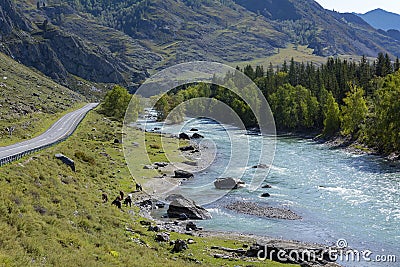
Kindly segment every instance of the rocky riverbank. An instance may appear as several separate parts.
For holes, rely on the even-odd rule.
[[[158,232],[157,237],[170,241],[170,245],[174,246],[176,241],[169,240],[168,236],[173,232],[187,235],[188,239],[183,241],[185,246],[190,246],[194,237],[220,237],[225,239],[236,240],[245,243],[239,247],[225,247],[212,244],[208,251],[213,257],[229,260],[237,259],[237,258],[261,261],[267,259],[283,263],[299,264],[301,266],[310,266],[315,267],[319,266],[332,267],[340,267],[330,256],[328,247],[320,244],[305,243],[291,240],[283,240],[262,236],[251,235],[229,232],[224,232],[210,231],[197,226],[195,221],[191,220],[162,219],[158,219],[151,216],[152,209],[157,209],[157,200],[147,197],[142,194],[141,200],[135,203],[140,209],[140,215],[148,220],[139,222],[143,225],[148,226],[148,231]],[[277,216],[294,219],[298,219],[298,216],[288,211],[282,215],[279,211],[273,210]]]
[[[183,242],[182,248],[186,246],[190,247],[193,238],[212,237],[218,236],[226,239],[243,241],[247,244],[240,247],[235,247],[211,246],[209,252],[211,256],[228,260],[240,258],[248,258],[250,261],[259,260],[260,254],[263,259],[263,250],[271,253],[265,256],[268,259],[279,262],[286,263],[299,264],[302,266],[339,266],[332,261],[325,252],[328,247],[318,244],[308,244],[295,241],[285,240],[281,240],[267,237],[250,235],[245,235],[237,233],[208,231],[197,226],[195,221],[191,220],[189,216],[186,218],[155,218],[151,215],[154,209],[165,209],[164,214],[167,214],[167,206],[160,205],[158,198],[161,197],[157,193],[153,196],[143,192],[135,204],[140,207],[140,215],[149,221],[143,222],[150,231],[158,232],[156,238],[168,240],[173,247],[176,241],[168,239],[172,232],[189,236],[187,240],[179,240],[179,244]],[[180,169],[193,174],[203,170],[213,162],[215,156],[215,152],[205,145],[196,143],[191,141],[190,145],[178,151],[188,160],[186,162],[163,164],[157,167],[163,175],[159,177],[155,177],[148,181],[160,179],[166,182],[172,180],[181,182],[186,179],[196,179],[192,178],[176,177],[176,170]],[[261,217],[277,219],[294,220],[299,220],[303,218],[290,210],[271,207],[262,205],[257,203],[238,201],[227,206],[228,209],[242,213]],[[310,258],[292,257],[287,256],[279,258],[275,255],[280,252],[291,255],[304,251],[312,251],[315,256]]]

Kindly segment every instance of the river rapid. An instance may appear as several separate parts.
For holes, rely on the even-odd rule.
[[[145,123],[148,130],[160,127],[162,132],[169,133],[189,132],[191,128],[196,128],[206,137],[201,143],[209,142],[216,152],[214,162],[205,170],[195,174],[195,178],[182,183],[181,189],[193,199],[207,208],[214,217],[210,220],[195,222],[208,230],[229,231],[331,245],[335,245],[338,240],[345,239],[349,247],[360,251],[369,249],[372,253],[371,259],[378,255],[395,255],[400,262],[400,166],[386,161],[379,157],[368,155],[356,155],[340,149],[331,149],[327,145],[317,143],[311,140],[287,136],[277,136],[275,156],[271,166],[264,173],[265,180],[263,184],[270,184],[273,188],[252,190],[245,188],[232,191],[211,202],[216,190],[212,182],[221,175],[232,176],[244,174],[240,178],[248,183],[252,176],[251,166],[259,163],[260,138],[265,142],[275,142],[273,138],[256,135],[249,135],[245,132],[233,127],[220,125],[212,121],[204,119],[193,119],[179,125],[165,125],[155,122]],[[265,204],[270,206],[290,209],[299,215],[304,219],[291,221],[263,218],[242,214],[226,209],[225,205],[239,200],[245,200]],[[242,159],[231,155],[233,138],[235,142],[243,142],[243,147],[249,147],[251,157]],[[341,261],[343,266],[400,266],[399,263],[355,262]],[[232,158],[237,161],[247,161],[247,168],[239,167],[236,170],[233,163],[227,171],[226,166]],[[270,193],[271,197],[267,198],[259,197],[264,192]]]

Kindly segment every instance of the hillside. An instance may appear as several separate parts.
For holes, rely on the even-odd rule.
[[[4,145],[35,136],[46,129],[62,115],[66,111],[76,108],[85,102],[84,97],[58,84],[36,71],[34,71],[16,62],[4,54],[0,53],[0,145]],[[11,136],[6,129],[12,127],[15,128]]]
[[[12,12],[2,14],[15,14],[7,20],[16,21],[13,25],[6,27],[7,31],[3,49],[26,65],[33,66],[53,78],[63,81],[68,81],[67,77],[78,76],[86,80],[105,83],[119,83],[133,89],[154,70],[178,63],[195,60],[207,60],[231,63],[250,61],[275,55],[281,49],[295,45],[301,45],[312,49],[314,55],[325,57],[335,55],[365,55],[374,57],[380,52],[386,52],[393,56],[399,56],[400,43],[393,35],[378,31],[353,14],[342,14],[326,10],[314,1],[310,0],[295,1],[289,0],[253,0],[249,1],[235,0],[126,0],[112,1],[98,0],[89,2],[85,0],[50,1],[46,7],[37,8],[34,0],[25,0],[17,3]],[[14,4],[9,0],[0,0],[10,5]],[[47,20],[46,29],[42,24]]]
[[[356,14],[372,26],[377,29],[381,29],[386,31],[391,29],[398,30],[400,31],[400,15],[395,13],[389,12],[382,9],[376,9],[363,14]]]
[[[36,0],[25,0],[16,2],[9,0],[0,0],[0,51],[12,57],[23,64],[35,68],[60,83],[89,96],[93,91],[82,91],[79,84],[94,83],[101,93],[113,84],[120,84],[133,90],[153,72],[178,63],[197,60],[217,61],[233,65],[245,62],[267,62],[273,59],[288,59],[294,55],[297,61],[308,61],[315,60],[323,62],[327,56],[349,56],[363,55],[374,57],[380,52],[387,53],[391,56],[400,56],[400,31],[378,31],[354,14],[343,14],[326,10],[312,0],[253,0],[249,1],[235,0],[128,0],[109,1],[101,0],[90,1],[82,0],[48,1],[46,6],[36,7]]]
[[[344,14],[323,9],[318,3],[312,0],[267,0],[269,1],[257,0],[246,1],[240,0],[234,1],[251,11],[273,20],[276,24],[280,32],[284,32],[290,37],[289,41],[297,44],[306,45],[310,48],[314,49],[314,54],[322,56],[343,55],[360,55],[375,56],[380,52],[387,52],[392,55],[399,56],[399,51],[400,43],[396,40],[389,36],[376,30],[353,14]]]
[[[71,85],[71,79],[78,77],[95,83],[117,83],[130,87],[134,87],[149,75],[145,70],[160,58],[121,32],[99,25],[89,18],[83,18],[74,10],[66,6],[49,6],[37,8],[34,1],[21,1],[17,3],[10,0],[0,0],[0,33],[1,37],[0,51],[11,56],[25,65],[34,67],[46,75],[65,85]]]

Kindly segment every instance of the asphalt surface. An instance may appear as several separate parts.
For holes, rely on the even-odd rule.
[[[0,147],[0,163],[4,163],[6,159],[10,159],[15,160],[17,157],[26,153],[32,152],[51,145],[60,141],[61,141],[71,135],[88,112],[92,109],[98,105],[98,103],[90,103],[79,109],[69,113],[65,115],[56,122],[45,132],[39,136],[25,141],[4,147]]]

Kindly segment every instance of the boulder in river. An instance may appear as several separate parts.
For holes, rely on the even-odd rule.
[[[190,138],[188,134],[184,133],[180,133],[179,135],[179,139],[188,140],[190,140]]]
[[[185,178],[187,179],[192,178],[194,177],[193,173],[187,171],[181,170],[175,170],[174,172],[175,176],[173,177],[178,178]]]
[[[265,164],[257,164],[259,165],[255,165],[251,168],[267,169],[269,168],[269,166]]]
[[[264,193],[260,196],[263,197],[269,197],[272,196],[268,193]]]
[[[215,187],[218,189],[237,189],[245,186],[245,183],[239,179],[229,177],[227,178],[219,178],[215,181],[214,182]]]
[[[194,139],[199,139],[204,138],[204,136],[200,134],[196,133],[194,133],[191,138]]]
[[[265,189],[268,188],[272,188],[272,186],[268,184],[265,185],[261,187]]]
[[[199,130],[196,128],[191,128],[190,131],[193,132],[197,132]]]
[[[207,219],[211,219],[211,215],[207,210],[202,207],[197,205],[193,200],[183,197],[185,196],[179,195],[172,195],[167,198],[167,200],[171,199],[172,200],[167,211],[168,216],[171,218],[178,218],[184,214],[190,219],[203,220]]]

